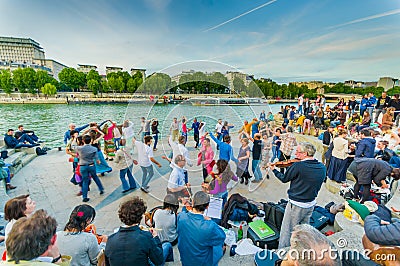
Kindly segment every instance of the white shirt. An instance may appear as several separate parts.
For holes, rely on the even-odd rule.
[[[169,143],[172,149],[173,153],[172,163],[173,162],[175,162],[175,158],[179,155],[183,155],[185,157],[187,165],[191,167],[194,165],[189,157],[189,152],[187,148],[183,145],[176,142],[172,140],[172,136],[170,136],[169,139]]]
[[[138,154],[138,163],[139,165],[144,167],[148,167],[152,165],[150,158],[154,157],[152,148],[149,146],[144,144],[143,142],[136,140],[135,143],[136,148],[137,146]]]
[[[206,123],[204,122],[202,122],[203,124],[202,128],[199,129],[199,136],[200,138],[204,136],[205,136],[206,130]]]
[[[215,127],[215,128],[217,132],[217,133],[221,133],[221,131],[223,127],[223,125],[219,123],[217,123]]]
[[[298,99],[298,101],[299,105],[303,105],[304,100],[302,96],[301,95]]]
[[[171,189],[181,187],[185,185],[185,176],[183,168],[178,167],[176,164],[172,163],[170,165],[173,169],[171,173],[169,178],[167,187]]]
[[[128,139],[134,136],[133,123],[129,121],[129,126],[127,127],[123,127],[122,130],[122,134],[125,139]]]

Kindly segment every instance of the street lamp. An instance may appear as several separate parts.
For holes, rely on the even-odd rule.
[[[392,78],[393,83],[393,87],[391,88],[394,88],[395,84],[399,79]]]

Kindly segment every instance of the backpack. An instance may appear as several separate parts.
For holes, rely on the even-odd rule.
[[[38,156],[48,154],[46,153],[48,152],[43,149],[39,147],[37,147],[35,151],[36,151],[36,153]]]
[[[154,215],[157,210],[162,210],[163,208],[163,206],[156,206],[149,211],[144,213],[145,217],[145,224],[149,226],[154,227],[155,225],[155,223],[153,219]],[[175,224],[177,227],[177,215],[175,212]]]
[[[324,132],[322,133],[318,136],[318,140],[321,140],[322,141],[324,136]]]

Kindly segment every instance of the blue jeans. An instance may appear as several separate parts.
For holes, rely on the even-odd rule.
[[[122,169],[120,171],[120,179],[122,183],[122,186],[123,190],[127,190],[137,188],[136,183],[132,174],[132,166],[124,169]],[[129,183],[129,185],[125,178],[126,174],[127,175]]]
[[[9,168],[7,167],[9,166],[5,166],[1,168],[6,172],[7,172],[6,183],[7,184],[9,184],[11,180],[11,173]]]
[[[153,134],[154,144],[153,149],[156,149],[157,148],[158,140],[158,134]]]
[[[19,143],[13,148],[27,147],[29,148],[32,147],[37,146],[34,142],[31,137],[26,134],[23,134],[18,140]],[[25,144],[24,142],[28,142],[30,144]]]
[[[278,146],[274,146],[273,144],[272,148],[272,152],[273,156],[272,155],[271,162],[272,162],[276,159],[274,158],[278,158],[279,160],[280,154],[280,150]]]
[[[340,123],[340,121],[331,121],[330,124],[331,126],[335,127],[339,125]]]
[[[164,260],[164,264],[166,262],[173,262],[174,260],[172,244],[169,242],[166,242],[162,243],[162,244]]]
[[[142,170],[143,174],[142,179],[142,188],[146,188],[148,185],[150,181],[154,174],[153,170],[153,166],[151,165],[147,167],[140,166]]]
[[[260,160],[252,160],[252,171],[254,175],[256,181],[258,181],[262,179],[262,174],[259,166]]]
[[[121,138],[114,138],[114,143],[116,150],[119,150],[120,146],[120,142]]]
[[[87,198],[88,191],[89,185],[89,175],[90,175],[98,187],[101,192],[102,190],[103,192],[104,188],[101,182],[96,173],[96,167],[93,165],[82,165],[80,166],[80,170],[82,177],[82,196],[83,198]]]
[[[303,114],[303,107],[304,106],[300,105],[299,104],[297,112],[300,114]]]

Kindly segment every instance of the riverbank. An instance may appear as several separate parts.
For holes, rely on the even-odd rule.
[[[131,103],[170,104],[179,104],[184,102],[191,103],[194,105],[218,105],[221,98],[227,100],[220,103],[225,105],[228,100],[228,104],[259,104],[290,103],[294,103],[298,101],[295,99],[274,99],[252,98],[243,98],[236,95],[228,94],[166,94],[161,96],[157,96],[141,94],[132,94],[120,93],[122,94],[109,93],[96,96],[90,93],[63,92],[51,97],[45,97],[44,95],[13,93],[9,95],[0,92],[0,104],[127,104]]]

